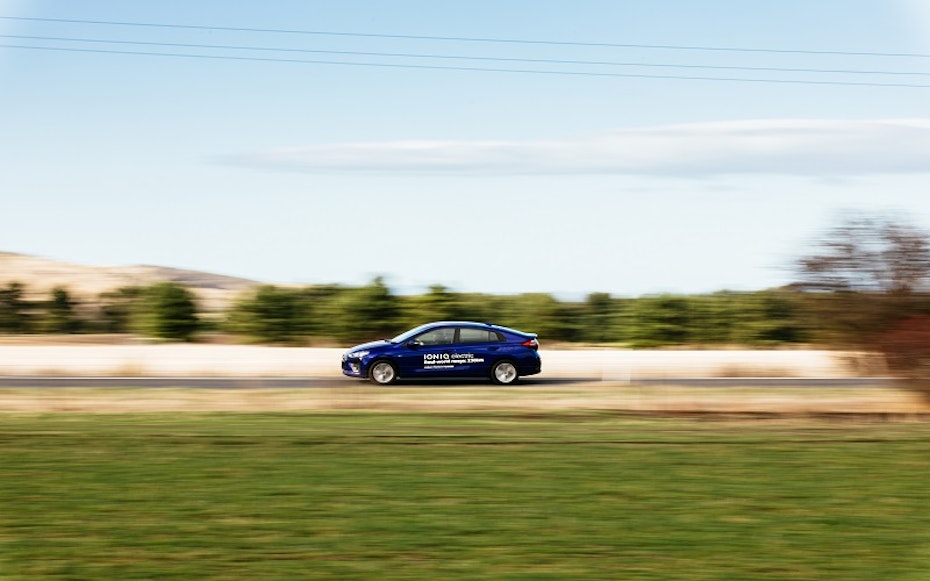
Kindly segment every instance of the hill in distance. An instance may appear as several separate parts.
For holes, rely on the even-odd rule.
[[[258,281],[198,271],[148,265],[108,266],[80,265],[47,258],[8,252],[0,252],[0,285],[4,286],[11,282],[18,282],[24,285],[30,298],[47,298],[51,290],[58,286],[66,288],[79,300],[92,301],[102,293],[130,286],[145,286],[161,282],[176,282],[187,287],[196,294],[204,310],[221,310],[243,292],[262,284]]]

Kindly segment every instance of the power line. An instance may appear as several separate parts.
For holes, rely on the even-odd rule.
[[[692,69],[735,71],[832,74],[908,76],[930,76],[930,72],[837,69],[743,66],[697,65],[666,63],[629,62],[607,61],[475,56],[361,51],[351,51],[257,46],[134,41],[110,39],[0,34],[0,38],[121,45],[169,47],[167,48],[190,48],[270,52],[401,58],[526,63],[541,64],[576,65]]]
[[[690,45],[672,45],[541,40],[488,37],[468,37],[354,32],[218,26],[177,24],[146,22],[114,21],[10,16],[0,16],[1,20],[134,27],[212,31],[284,34],[417,40],[468,42],[589,47],[653,49],[663,50],[701,51],[755,53],[858,56],[901,58],[930,58],[930,54],[865,51],[791,49],[783,49],[740,47],[725,47]]]
[[[141,51],[128,51],[67,47],[5,44],[0,44],[2,48],[100,54],[112,54],[138,56],[152,56],[197,59],[308,64],[405,69],[463,71],[483,72],[552,75],[626,78],[739,82],[756,83],[847,86],[913,88],[930,88],[930,85],[910,83],[885,83],[831,80],[752,78],[648,74],[558,70],[520,69],[442,65],[340,61],[331,61],[311,59],[297,59],[245,56]]]

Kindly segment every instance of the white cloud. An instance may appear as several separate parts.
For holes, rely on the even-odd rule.
[[[863,121],[765,120],[692,124],[617,131],[581,137],[533,141],[404,141],[323,145],[279,149],[252,155],[233,157],[234,163],[315,172],[408,172],[490,174],[616,174],[678,177],[750,174],[771,174],[830,177],[876,174],[930,173],[930,119],[892,119]]]

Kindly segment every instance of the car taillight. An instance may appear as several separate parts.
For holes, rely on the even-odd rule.
[[[525,341],[521,344],[521,346],[528,347],[535,350],[538,349],[539,345],[537,339],[533,338],[534,339],[529,339]]]

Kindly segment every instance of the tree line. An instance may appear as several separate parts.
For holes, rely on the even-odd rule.
[[[0,288],[0,333],[23,334],[133,333],[163,339],[186,341],[193,340],[197,332],[206,329],[198,312],[194,293],[181,285],[171,282],[159,283],[144,287],[126,287],[103,293],[92,302],[80,302],[65,286],[54,287],[46,299],[27,298],[30,294],[24,284],[13,281]]]
[[[804,315],[803,295],[793,291],[722,292],[705,295],[663,295],[621,299],[605,293],[592,293],[580,301],[559,300],[545,292],[504,295],[454,292],[438,284],[419,295],[395,295],[380,277],[361,287],[334,285],[299,287],[261,286],[237,299],[225,313],[208,315],[198,311],[196,294],[177,283],[167,282],[144,287],[128,287],[101,294],[93,303],[80,303],[65,287],[54,288],[46,300],[26,300],[27,289],[15,281],[0,289],[0,333],[133,333],[160,339],[190,341],[205,332],[223,332],[251,342],[278,344],[343,344],[388,337],[422,323],[435,320],[471,320],[486,321],[538,333],[543,341],[620,345],[639,347],[694,344],[776,345],[811,341],[816,335]]]
[[[925,356],[918,348],[923,332],[930,339],[930,234],[896,217],[849,214],[821,236],[795,264],[796,282],[781,288],[750,292],[721,292],[696,295],[661,295],[625,298],[595,292],[578,301],[560,300],[547,293],[504,295],[456,292],[436,284],[420,295],[396,295],[380,277],[363,286],[323,285],[300,287],[261,286],[240,297],[224,313],[201,313],[193,291],[173,282],[113,290],[89,302],[78,302],[66,288],[54,288],[46,299],[26,299],[28,289],[14,281],[0,288],[0,333],[134,333],[159,339],[189,341],[207,332],[227,333],[245,341],[279,344],[345,344],[387,337],[422,323],[435,320],[482,320],[538,333],[542,341],[642,347],[701,345],[775,346],[797,344],[821,344],[877,350],[908,350],[909,364],[930,367],[930,346]]]

